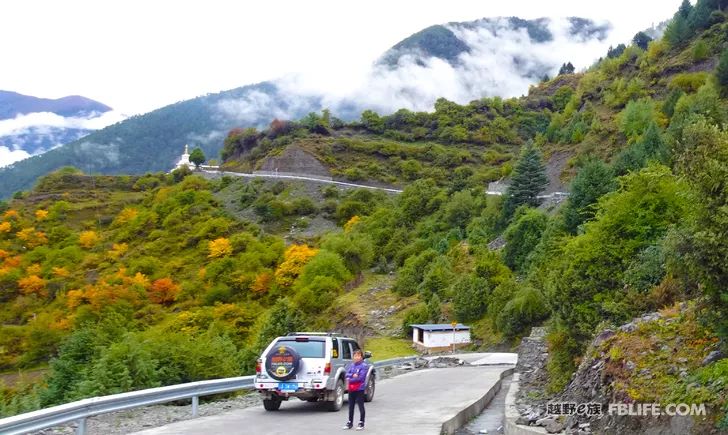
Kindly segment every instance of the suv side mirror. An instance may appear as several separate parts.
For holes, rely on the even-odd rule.
[[[372,356],[371,352],[367,351],[365,351],[363,357],[365,359],[371,358]]]

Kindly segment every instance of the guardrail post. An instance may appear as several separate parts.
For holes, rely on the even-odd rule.
[[[78,426],[77,424],[76,435],[85,435],[86,433],[86,418],[82,418],[78,420],[77,419]]]
[[[192,399],[192,414],[193,418],[198,416],[199,400],[198,396],[193,396]]]

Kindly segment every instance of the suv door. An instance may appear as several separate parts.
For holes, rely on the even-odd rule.
[[[332,337],[332,345],[331,358],[334,359],[340,359],[340,352],[339,341],[336,337]]]
[[[341,340],[335,337],[332,337],[331,350],[331,357],[330,361],[331,367],[331,373],[334,374],[337,372],[338,368],[344,366],[342,358],[342,348],[343,344]]]

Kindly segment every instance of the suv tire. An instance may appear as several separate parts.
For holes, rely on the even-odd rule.
[[[275,347],[267,354],[265,366],[266,371],[271,378],[280,381],[285,381],[294,378],[300,367],[300,356],[296,350],[289,346],[281,346],[285,352],[289,354],[293,359],[292,363],[293,363],[291,370],[287,373],[283,375],[277,374],[271,363],[272,357],[279,352],[280,347]]]
[[[335,385],[334,394],[334,400],[327,402],[327,410],[334,412],[338,411],[342,408],[343,404],[343,399],[345,387],[344,381],[342,379],[338,379]]]
[[[373,400],[375,392],[375,385],[376,387],[375,378],[373,374],[370,377],[366,387],[365,392],[364,398],[365,402],[370,402]]]
[[[280,406],[281,406],[282,400],[278,399],[264,399],[263,401],[264,409],[267,411],[275,411],[279,410]]]

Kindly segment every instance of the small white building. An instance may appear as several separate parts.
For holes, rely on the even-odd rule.
[[[413,329],[413,343],[416,348],[425,351],[444,351],[459,347],[464,347],[471,343],[470,331],[470,327],[459,323],[454,326],[451,324],[414,324],[410,325]]]

